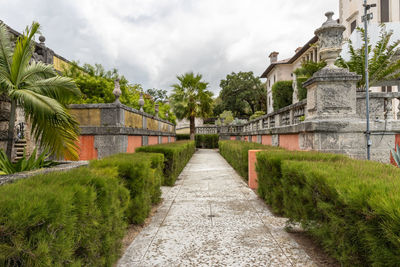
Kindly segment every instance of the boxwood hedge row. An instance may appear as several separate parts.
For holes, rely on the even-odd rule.
[[[195,145],[194,141],[179,141],[174,143],[153,145],[140,147],[135,150],[137,152],[160,153],[164,155],[164,167],[163,171],[164,175],[164,180],[163,184],[171,186],[175,184],[176,179],[179,175],[190,159],[195,151]]]
[[[103,159],[90,162],[89,166],[63,172],[55,172],[38,175],[10,184],[0,186],[0,266],[112,266],[120,255],[121,241],[125,233],[128,223],[142,223],[148,215],[152,203],[158,203],[161,194],[160,187],[164,178],[163,171],[172,166],[173,170],[169,175],[177,175],[184,166],[194,151],[194,142],[184,143],[170,144],[163,150],[167,156],[166,162],[163,154],[147,153],[123,154],[114,155]],[[168,164],[166,169],[164,163]]]

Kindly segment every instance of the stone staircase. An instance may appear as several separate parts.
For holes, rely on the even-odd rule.
[[[16,141],[14,144],[14,150],[16,154],[14,161],[17,161],[22,158],[24,154],[24,150],[27,144],[27,143],[25,139],[23,139]]]

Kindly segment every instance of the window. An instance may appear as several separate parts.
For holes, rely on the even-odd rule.
[[[387,93],[392,92],[392,86],[382,86],[381,89],[382,92],[386,92]]]
[[[355,20],[351,23],[350,27],[351,31],[352,34],[354,30],[355,30],[357,26],[357,21]]]
[[[274,84],[276,81],[276,76],[274,74]]]
[[[381,17],[381,23],[388,22],[389,22],[389,0],[382,0],[380,1],[381,7],[380,13]]]

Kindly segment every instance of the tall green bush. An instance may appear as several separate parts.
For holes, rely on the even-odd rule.
[[[219,135],[217,134],[196,134],[195,137],[196,148],[205,148],[209,149],[218,148]]]
[[[269,150],[279,150],[279,148],[260,144],[256,143],[252,143],[243,141],[219,141],[219,149],[220,153],[235,170],[241,175],[243,179],[248,180],[248,151],[256,149]]]
[[[296,76],[297,94],[297,98],[300,100],[307,98],[307,89],[303,87],[303,83],[313,76],[313,74],[321,69],[326,66],[326,62],[325,61],[317,62],[310,61],[306,61],[302,63],[301,67],[296,69],[294,72]]]
[[[352,161],[338,162],[334,164],[326,162],[313,162],[283,161],[282,166],[282,187],[284,195],[284,202],[285,214],[294,221],[300,222],[304,228],[318,240],[328,252],[340,261],[343,266],[398,266],[400,259],[400,170],[394,166],[368,161]]]
[[[122,237],[126,228],[125,211],[129,202],[129,193],[115,177],[116,173],[111,169],[101,175],[96,174],[86,168],[80,168],[71,171],[45,174],[0,187],[0,266],[111,266],[119,255]]]
[[[272,88],[273,106],[274,110],[277,110],[292,104],[293,98],[292,100],[293,94],[293,92],[292,81],[279,81],[273,84]]]
[[[190,134],[176,134],[176,139],[177,141],[186,140],[190,140]]]
[[[129,207],[127,210],[127,217],[130,223],[141,224],[148,216],[151,209],[151,205],[160,201],[161,191],[160,187],[162,183],[163,176],[162,172],[164,165],[163,166],[164,157],[162,154],[144,153],[135,153],[133,154],[118,154],[99,160],[92,161],[90,164],[90,168],[99,171],[99,169],[112,167],[117,168],[118,176],[129,191],[130,193],[130,202]]]
[[[138,152],[159,153],[164,154],[164,167],[163,171],[164,175],[164,181],[163,185],[172,186],[183,169],[194,153],[195,151],[195,141],[179,141],[174,143],[145,146],[137,148],[135,151]]]
[[[272,209],[277,213],[284,214],[283,196],[281,180],[282,178],[282,172],[281,168],[282,162],[286,160],[307,161],[325,161],[336,162],[350,160],[349,158],[343,155],[314,152],[292,151],[281,150],[281,151],[269,151],[257,153],[257,162],[256,167],[258,182],[258,187],[257,192],[261,198],[263,198],[267,204],[271,205]]]

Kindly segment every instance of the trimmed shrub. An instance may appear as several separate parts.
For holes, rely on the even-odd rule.
[[[304,228],[320,241],[325,249],[345,266],[398,266],[400,259],[400,170],[396,167],[375,162],[354,160],[334,163],[317,162],[283,161],[282,166],[282,186],[284,197],[285,214],[294,221],[300,222]]]
[[[47,174],[43,174],[0,187],[0,260],[1,266],[111,266],[119,256],[121,241],[126,228],[124,214],[129,202],[129,193],[117,179],[115,170],[107,168],[101,176],[91,171],[87,168],[81,168],[65,172],[55,172]]]
[[[140,224],[144,222],[150,212],[152,203],[157,203],[160,201],[161,191],[160,187],[162,183],[163,176],[164,158],[163,154],[145,153],[136,153],[132,154],[117,154],[100,160],[90,161],[90,167],[96,172],[100,171],[104,168],[114,167],[117,170],[118,176],[130,193],[130,202],[129,207],[127,210],[127,218],[130,223]]]
[[[273,107],[275,111],[282,108],[292,104],[293,90],[293,89],[292,85],[293,81],[279,81],[275,83],[272,87]]]
[[[176,139],[177,141],[184,140],[190,140],[190,134],[176,134]]]
[[[248,180],[248,151],[257,149],[270,150],[281,150],[277,147],[268,146],[256,143],[247,142],[243,141],[219,141],[219,149],[220,153],[235,170],[241,175],[243,179]]]
[[[309,161],[328,161],[332,162],[345,161],[351,160],[346,156],[338,154],[333,154],[313,152],[295,151],[280,150],[280,151],[274,150],[276,151],[269,151],[257,153],[257,162],[256,167],[258,182],[258,187],[257,191],[260,197],[264,199],[266,203],[270,205],[275,212],[282,214],[284,213],[283,202],[283,195],[281,181],[282,176],[281,165],[284,160]]]
[[[218,148],[219,135],[217,134],[196,134],[195,137],[196,148],[205,148],[209,149]]]
[[[178,142],[166,144],[160,144],[156,145],[139,147],[134,151],[139,152],[160,153],[164,154],[164,167],[163,171],[164,175],[164,180],[163,185],[171,186],[175,184],[176,179],[179,175],[190,159],[195,151],[195,145],[194,141],[178,141]]]

